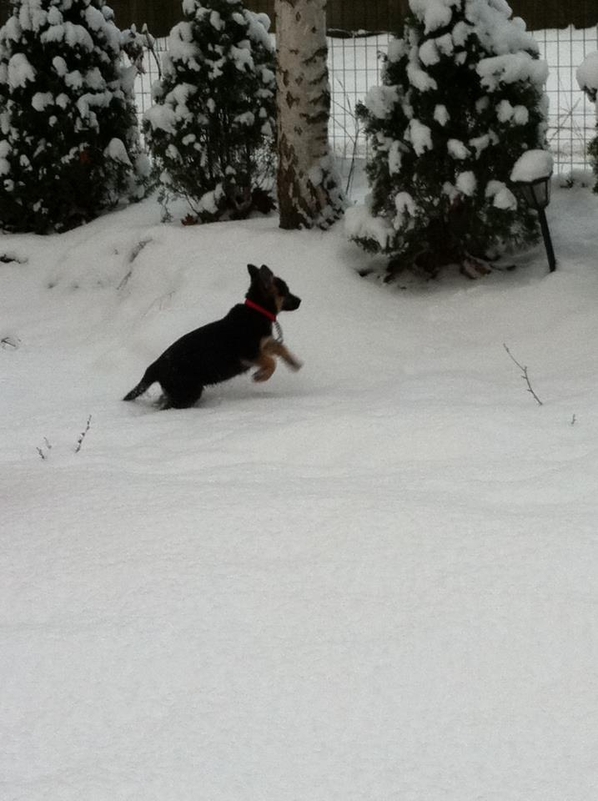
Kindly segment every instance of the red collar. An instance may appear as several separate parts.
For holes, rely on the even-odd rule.
[[[276,315],[259,305],[248,299],[245,300],[245,305],[250,308],[260,313],[267,318],[272,322],[276,322]]]

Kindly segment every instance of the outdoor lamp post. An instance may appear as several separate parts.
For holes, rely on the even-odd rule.
[[[531,150],[523,154],[515,164],[511,174],[511,180],[529,207],[534,209],[538,214],[540,224],[545,246],[550,273],[556,269],[556,260],[546,217],[545,210],[550,201],[551,178],[553,167],[553,160],[551,154],[544,150]]]

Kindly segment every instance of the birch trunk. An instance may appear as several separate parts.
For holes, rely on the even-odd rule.
[[[277,82],[278,126],[278,197],[281,229],[309,228],[314,226],[327,227],[342,215],[344,204],[340,183],[330,154],[328,138],[328,125],[330,113],[330,90],[327,65],[326,14],[326,0],[276,0]]]

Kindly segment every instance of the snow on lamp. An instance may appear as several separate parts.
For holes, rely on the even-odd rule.
[[[553,169],[553,157],[547,150],[531,150],[524,153],[516,162],[511,173],[511,181],[519,192],[529,207],[533,208],[538,214],[548,260],[550,272],[556,270],[556,261],[546,217],[545,210],[550,201],[551,178]]]

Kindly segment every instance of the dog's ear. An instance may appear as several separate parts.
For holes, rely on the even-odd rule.
[[[259,270],[256,266],[252,264],[248,264],[247,267],[249,273],[252,280],[258,280],[260,271]]]
[[[273,272],[266,265],[262,265],[259,271],[260,279],[265,288],[271,287],[274,276]]]

